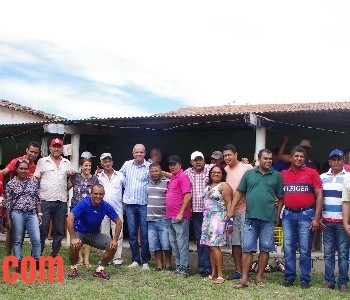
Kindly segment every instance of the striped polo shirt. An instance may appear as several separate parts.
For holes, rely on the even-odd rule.
[[[155,182],[151,180],[150,181],[147,188],[148,197],[147,212],[147,221],[154,221],[166,219],[166,197],[167,187],[170,180],[163,176],[159,181]]]
[[[144,160],[143,164],[137,165],[134,160],[129,160],[124,163],[120,170],[120,172],[124,175],[125,179],[124,185],[125,189],[123,199],[124,204],[129,204],[146,205],[147,203],[147,186],[149,182],[149,168],[150,164],[148,161]]]
[[[346,173],[344,169],[336,175],[332,175],[331,168],[329,171],[320,175],[322,181],[324,200],[322,215],[325,221],[332,222],[342,222],[342,194],[345,175]]]

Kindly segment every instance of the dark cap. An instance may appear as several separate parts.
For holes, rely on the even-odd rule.
[[[181,165],[181,159],[180,157],[176,155],[173,155],[169,157],[168,162],[169,164],[180,163]]]
[[[343,158],[343,152],[341,150],[337,149],[333,150],[329,155],[329,158],[331,158],[335,156],[342,158]]]

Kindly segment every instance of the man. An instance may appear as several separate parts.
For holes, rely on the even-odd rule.
[[[211,156],[211,162],[209,163],[214,164],[222,165],[224,168],[226,165],[223,161],[223,155],[221,151],[214,151]]]
[[[150,159],[149,157],[148,162],[153,163],[160,163],[162,160],[162,153],[160,148],[152,148],[150,154]]]
[[[83,199],[75,206],[67,218],[67,226],[71,239],[71,245],[69,251],[69,256],[71,267],[67,278],[74,278],[78,276],[77,265],[79,256],[79,252],[83,245],[86,244],[101,250],[105,250],[102,256],[101,262],[93,274],[93,276],[105,279],[110,279],[110,275],[106,273],[105,268],[113,258],[117,250],[118,244],[117,237],[119,237],[122,229],[122,222],[118,215],[110,204],[102,199],[105,195],[103,186],[99,184],[96,184],[92,187],[90,196]],[[105,216],[112,220],[116,225],[112,240],[109,235],[102,234],[99,229]]]
[[[198,270],[199,274],[203,277],[208,277],[211,273],[211,268],[209,252],[209,247],[205,245],[201,245],[199,242],[201,238],[202,231],[203,215],[203,207],[204,203],[203,198],[203,192],[207,185],[208,176],[210,168],[214,165],[205,164],[204,156],[200,151],[196,151],[191,154],[191,160],[190,162],[192,166],[184,171],[184,172],[188,177],[191,183],[192,205],[192,221],[197,248],[198,260]]]
[[[124,177],[122,173],[113,169],[113,164],[112,155],[109,153],[103,153],[100,157],[100,161],[103,171],[98,173],[98,177],[99,183],[103,185],[105,192],[104,200],[110,204],[117,213],[122,223],[123,223],[123,215],[122,192],[122,186],[125,181]],[[116,226],[114,221],[107,216],[106,215],[102,222],[101,229],[101,233],[109,236],[112,229],[112,235],[113,239],[115,239],[114,235],[116,231]],[[122,229],[118,238],[118,247],[113,260],[113,265],[121,265],[123,262],[122,258],[123,238],[123,232]]]
[[[322,186],[323,188],[324,202],[322,214],[324,227],[323,236],[325,271],[325,282],[323,287],[327,288],[334,289],[336,282],[334,274],[335,264],[335,254],[338,253],[338,267],[339,273],[337,283],[338,287],[341,292],[347,292],[347,284],[349,280],[348,272],[349,270],[349,239],[343,226],[342,205],[342,194],[345,175],[345,170],[343,169],[344,159],[343,151],[336,149],[330,153],[328,162],[330,166],[330,168],[328,172],[321,174]]]
[[[37,158],[40,152],[40,146],[38,142],[32,141],[30,142],[29,142],[25,150],[26,154],[22,156],[12,159],[7,165],[4,169],[0,170],[0,175],[6,176],[6,175],[10,173],[12,177],[13,172],[14,173],[16,164],[19,159],[26,160],[29,162],[29,168],[28,177],[32,177],[34,173],[36,168],[35,161]]]
[[[166,215],[169,220],[170,218],[169,234],[169,238],[176,266],[176,274],[184,278],[189,276],[189,226],[191,215],[191,208],[190,204],[191,200],[191,186],[189,178],[183,171],[180,157],[176,155],[171,155],[168,160],[170,171],[172,175],[170,179],[166,196]]]
[[[169,271],[171,270],[171,248],[169,238],[169,223],[166,217],[166,203],[165,203],[167,187],[169,180],[163,176],[161,167],[159,163],[152,163],[149,168],[150,176],[150,181],[147,188],[148,199],[147,210],[148,234],[149,245],[150,251],[154,251],[156,262],[156,270],[160,272],[163,268],[163,252],[165,257],[165,269]]]
[[[259,165],[255,169],[245,172],[235,193],[233,198],[232,205],[228,213],[228,217],[232,216],[236,206],[243,194],[246,194],[246,209],[245,222],[243,236],[243,243],[242,247],[243,251],[242,262],[243,266],[242,280],[234,287],[239,288],[247,286],[249,279],[249,272],[253,259],[253,255],[257,250],[257,242],[259,239],[259,244],[258,269],[255,282],[260,287],[265,287],[265,283],[263,279],[263,274],[268,263],[269,257],[269,252],[274,251],[274,228],[277,217],[277,208],[275,204],[276,199],[281,199],[283,191],[282,188],[282,182],[280,174],[272,168],[272,152],[268,149],[261,149],[258,154],[258,159]]]
[[[296,278],[296,251],[298,246],[300,255],[299,260],[299,265],[301,273],[300,282],[302,288],[310,288],[312,232],[320,228],[321,215],[323,202],[322,183],[318,172],[314,169],[305,166],[305,151],[303,147],[296,146],[291,149],[290,159],[291,157],[291,167],[287,170],[281,172],[284,193],[283,200],[279,204],[279,213],[285,204],[282,218],[283,237],[285,260],[285,269],[283,285],[288,287],[293,285]]]
[[[236,271],[226,277],[228,280],[241,279],[242,273],[242,247],[243,229],[245,217],[246,206],[245,197],[243,194],[239,201],[235,206],[233,222],[234,220],[233,232],[229,234],[228,238],[228,242],[232,247],[232,255],[235,263]],[[252,165],[243,163],[238,160],[238,154],[237,150],[235,146],[231,144],[224,145],[223,152],[224,160],[227,165],[224,169],[227,173],[226,181],[232,188],[234,195],[240,181],[247,170],[253,169]]]
[[[123,201],[125,204],[125,209],[129,235],[129,242],[132,255],[132,262],[128,267],[133,268],[139,266],[142,262],[142,268],[145,270],[149,270],[150,255],[147,232],[148,232],[147,225],[147,187],[149,180],[149,167],[150,163],[145,160],[146,151],[144,145],[140,144],[136,144],[134,147],[132,152],[134,159],[125,162],[120,170],[120,172],[125,176],[125,189],[123,197]],[[141,258],[138,241],[138,232],[139,228],[141,233]]]
[[[50,255],[54,257],[58,255],[61,245],[62,238],[64,237],[65,223],[67,208],[67,200],[68,196],[67,189],[67,179],[69,175],[75,174],[70,161],[62,157],[63,147],[63,141],[55,137],[51,142],[49,147],[50,155],[39,159],[34,175],[38,179],[40,179],[40,185],[39,196],[42,202],[42,223],[40,227],[40,233],[42,254],[44,250],[50,219],[52,219],[53,233],[52,251]]]

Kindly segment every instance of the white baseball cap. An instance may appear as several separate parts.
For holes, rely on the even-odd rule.
[[[112,155],[109,153],[104,153],[100,156],[100,160],[102,160],[106,158],[108,158],[112,159]]]
[[[197,157],[200,157],[204,159],[204,157],[203,153],[198,151],[194,151],[191,155],[191,160],[193,160]]]
[[[87,151],[85,151],[81,154],[81,158],[91,159],[93,157],[97,157],[93,155],[89,152]]]

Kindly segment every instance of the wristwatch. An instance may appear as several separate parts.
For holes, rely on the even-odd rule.
[[[39,212],[41,213],[37,213],[38,216],[43,216],[43,213]]]

